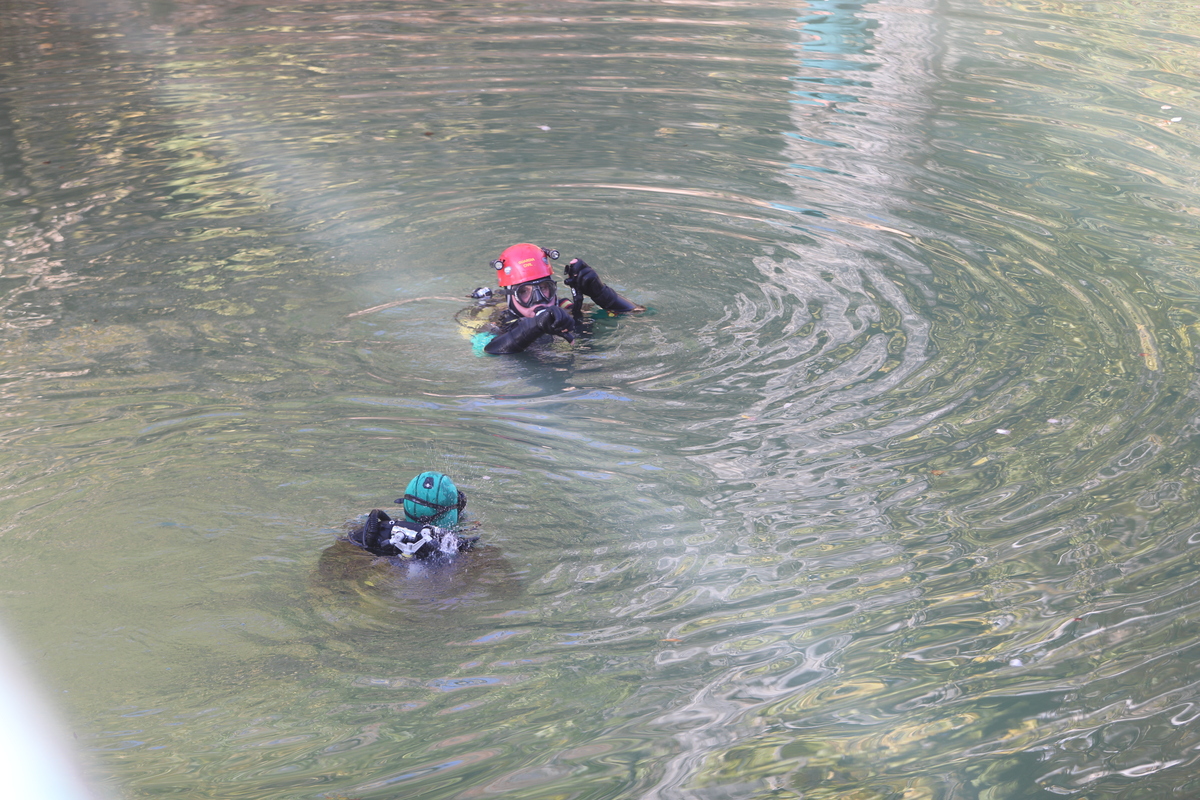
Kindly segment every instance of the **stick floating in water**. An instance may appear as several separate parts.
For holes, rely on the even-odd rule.
[[[446,300],[456,302],[461,302],[460,298],[447,297],[441,296],[430,296],[426,297],[412,298],[390,302],[347,314],[345,318],[352,318],[369,314],[413,302],[429,300]]]

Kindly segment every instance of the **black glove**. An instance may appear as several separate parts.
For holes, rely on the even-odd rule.
[[[595,295],[607,288],[593,268],[581,259],[576,258],[571,260],[565,267],[566,276],[564,283],[568,286],[594,299]]]
[[[538,310],[533,319],[537,321],[538,327],[541,332],[562,337],[569,342],[573,342],[575,323],[572,315],[559,305],[552,305]]]
[[[638,310],[637,306],[604,284],[594,269],[581,259],[575,258],[565,266],[566,276],[564,283],[568,286],[581,292],[591,298],[598,305],[611,313],[620,313]]]

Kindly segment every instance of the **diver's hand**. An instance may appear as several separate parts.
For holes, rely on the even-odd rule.
[[[539,330],[544,333],[562,337],[569,342],[573,342],[575,325],[573,316],[560,306],[552,305],[538,310],[533,319],[536,321]]]
[[[643,307],[637,305],[620,295],[614,290],[604,284],[594,269],[580,259],[574,259],[566,265],[566,278],[564,282],[574,290],[581,292],[589,297],[602,308],[614,314],[635,311],[643,311]]]
[[[571,260],[565,267],[566,276],[564,283],[568,286],[577,290],[590,297],[594,297],[605,289],[605,285],[594,269],[581,259],[576,258]]]

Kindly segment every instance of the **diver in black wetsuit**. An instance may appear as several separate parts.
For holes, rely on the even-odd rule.
[[[373,509],[363,524],[354,527],[346,537],[348,541],[376,555],[418,559],[425,559],[440,555],[449,556],[471,548],[479,538],[463,536],[453,530],[459,521],[459,515],[466,506],[466,498],[449,477],[437,472],[420,473],[410,481],[404,496],[395,502],[403,504],[404,520],[396,520],[380,509]]]
[[[561,337],[569,343],[574,341],[582,316],[582,294],[611,314],[644,311],[644,307],[634,304],[603,283],[594,269],[581,259],[572,259],[566,266],[565,284],[572,289],[573,299],[559,299],[549,259],[558,259],[558,251],[544,249],[528,242],[507,247],[492,264],[497,271],[500,286],[504,289],[508,302],[505,308],[495,308],[489,318],[481,318],[481,314],[488,306],[477,307],[472,324],[464,320],[464,325],[473,328],[472,343],[475,348],[492,355],[521,352],[545,335]],[[491,296],[490,289],[478,289],[472,296],[482,300]]]

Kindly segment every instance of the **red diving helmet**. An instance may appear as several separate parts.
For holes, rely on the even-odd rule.
[[[558,250],[548,250],[529,243],[521,243],[510,246],[503,251],[498,259],[492,262],[493,267],[497,270],[499,286],[507,287],[552,276],[553,272],[548,259],[557,259],[559,255]]]

